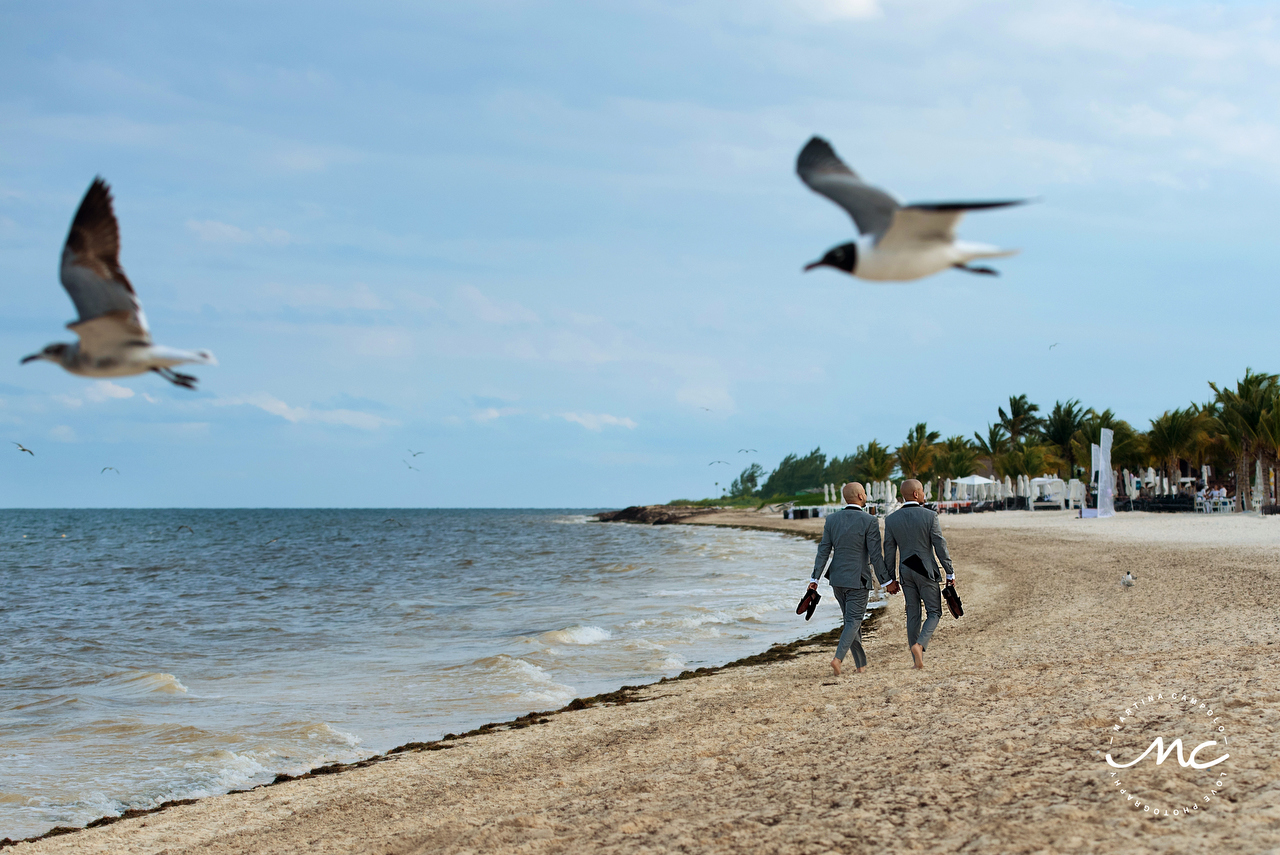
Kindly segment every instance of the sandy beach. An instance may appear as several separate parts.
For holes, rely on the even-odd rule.
[[[922,671],[914,671],[905,646],[901,595],[892,599],[867,647],[870,665],[864,674],[832,678],[828,643],[804,646],[794,658],[643,687],[624,705],[599,704],[448,743],[449,750],[406,752],[374,765],[205,800],[14,848],[13,852],[62,853],[777,852],[1037,852],[1280,853],[1280,518],[1126,514],[1107,521],[1080,521],[1060,512],[1007,513],[943,518],[967,615],[958,621],[945,614]],[[1140,764],[1117,780],[1103,760],[1119,717],[1160,696],[1128,719],[1197,745],[1203,703],[1222,723],[1219,747],[1203,751],[1201,760],[1229,750],[1229,761],[1199,774],[1174,762]],[[775,528],[815,536],[823,523],[725,511],[689,519],[690,523]],[[1191,815],[1154,816],[1149,809],[1194,804]],[[1138,578],[1132,589],[1118,584],[1127,569]]]

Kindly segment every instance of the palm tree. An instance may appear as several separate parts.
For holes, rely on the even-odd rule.
[[[973,444],[963,436],[956,435],[948,438],[937,447],[933,467],[934,474],[940,478],[959,478],[971,475],[976,471],[978,458]]]
[[[1244,379],[1237,381],[1235,390],[1209,383],[1215,394],[1215,400],[1221,409],[1218,421],[1223,428],[1227,444],[1235,454],[1236,511],[1245,510],[1245,496],[1249,480],[1249,464],[1260,448],[1266,444],[1262,432],[1261,423],[1267,410],[1273,406],[1280,391],[1280,377],[1273,374],[1254,373],[1247,367]]]
[[[975,431],[974,435],[977,452],[981,458],[985,458],[993,475],[996,474],[996,460],[1008,450],[1008,439],[1003,427],[998,424],[989,424],[987,434],[985,438]]]
[[[920,422],[908,434],[904,443],[897,448],[895,452],[899,468],[906,478],[920,478],[922,474],[928,472],[934,456],[934,445],[941,436],[937,431],[928,431],[926,423]]]
[[[1040,445],[1029,443],[1020,443],[1012,446],[997,460],[997,472],[1001,477],[1022,475],[1030,477],[1036,477],[1045,473],[1052,468],[1056,470],[1059,463],[1052,446]]]
[[[1082,467],[1091,466],[1091,444],[1101,444],[1101,430],[1109,429],[1113,430],[1112,465],[1116,468],[1125,468],[1135,471],[1146,466],[1147,457],[1144,437],[1127,422],[1116,417],[1113,411],[1109,409],[1099,412],[1091,408],[1085,412],[1083,424],[1071,439],[1071,449],[1074,462]]]
[[[1040,429],[1040,436],[1056,449],[1057,455],[1066,465],[1068,479],[1075,477],[1075,468],[1072,450],[1072,439],[1075,434],[1085,423],[1085,413],[1080,406],[1080,401],[1072,399],[1064,403],[1060,401],[1056,402],[1052,411],[1042,422]]]
[[[1176,487],[1179,482],[1180,472],[1179,459],[1190,457],[1197,435],[1203,430],[1203,420],[1194,406],[1183,410],[1167,411],[1152,421],[1146,437],[1148,453],[1164,467],[1171,486]]]
[[[888,480],[892,474],[896,462],[892,453],[889,449],[873,439],[864,446],[859,445],[854,455],[854,470],[853,479],[865,483]]]
[[[1003,407],[998,408],[1000,419],[999,425],[1004,428],[1011,442],[1016,443],[1025,436],[1034,434],[1040,427],[1042,420],[1034,414],[1039,411],[1039,406],[1030,402],[1026,394],[1015,396],[1010,396],[1008,414]]]

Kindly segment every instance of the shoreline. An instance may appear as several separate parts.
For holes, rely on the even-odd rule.
[[[1184,521],[1137,515],[1115,527],[1032,513],[944,518],[967,614],[958,622],[945,613],[921,673],[911,670],[898,614],[866,643],[870,668],[836,680],[820,656],[823,633],[793,642],[789,654],[627,689],[627,703],[597,702],[515,727],[506,722],[449,743],[449,750],[408,750],[373,764],[252,789],[19,846],[39,853],[158,852],[204,854],[297,852],[416,853],[494,851],[565,853],[682,851],[818,853],[840,851],[1092,852],[1104,847],[1155,853],[1252,853],[1280,848],[1280,608],[1255,593],[1280,581],[1280,529],[1263,520]],[[1158,818],[1133,806],[1134,792],[1147,802],[1195,797],[1176,763],[1146,767],[1125,779],[1128,798],[1114,789],[1101,758],[1116,715],[1148,693],[1189,690],[1222,714],[1230,753],[1225,780],[1193,818]],[[814,521],[765,522],[767,530],[793,530]],[[728,525],[744,522],[725,512],[698,523]],[[1131,590],[1117,584],[1126,568],[1140,580]]]
[[[706,666],[684,671],[674,677],[664,677],[651,682],[622,686],[615,690],[572,700],[556,710],[533,711],[514,718],[484,724],[460,734],[446,733],[439,740],[410,742],[349,763],[334,763],[316,767],[297,775],[279,773],[271,781],[253,786],[196,798],[172,799],[151,808],[133,808],[116,815],[104,815],[81,826],[55,826],[42,834],[18,839],[0,837],[0,849],[34,843],[111,825],[121,821],[158,814],[171,809],[223,797],[252,792],[293,781],[340,774],[386,762],[400,754],[438,751],[452,749],[458,741],[549,723],[550,717],[600,706],[619,706],[643,701],[637,697],[641,690],[667,683],[704,677],[729,669],[795,659],[805,647],[834,642],[839,635],[840,627],[830,630],[820,631],[790,642],[774,644],[764,651],[747,655],[718,666]],[[877,609],[863,622],[864,637],[872,638],[881,610]],[[720,526],[777,533],[780,529],[724,524]],[[783,532],[813,539],[807,532]],[[683,519],[675,524],[689,524]]]

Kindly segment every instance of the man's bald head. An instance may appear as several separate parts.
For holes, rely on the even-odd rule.
[[[842,494],[846,504],[855,504],[864,505],[866,502],[866,494],[863,485],[857,482],[849,482],[844,485],[842,489]]]
[[[907,479],[901,485],[900,489],[901,495],[904,501],[912,501],[924,503],[924,494],[922,485],[920,481],[916,479]]]

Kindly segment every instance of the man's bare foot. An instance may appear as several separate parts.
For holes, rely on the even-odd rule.
[[[914,668],[919,669],[923,669],[923,647],[918,643],[911,646],[910,650],[914,661]]]
[[[841,676],[841,668],[842,662],[837,658],[833,658],[830,663],[836,677]]]
[[[865,666],[861,667],[857,667],[855,670],[855,673],[861,673],[865,670]]]

